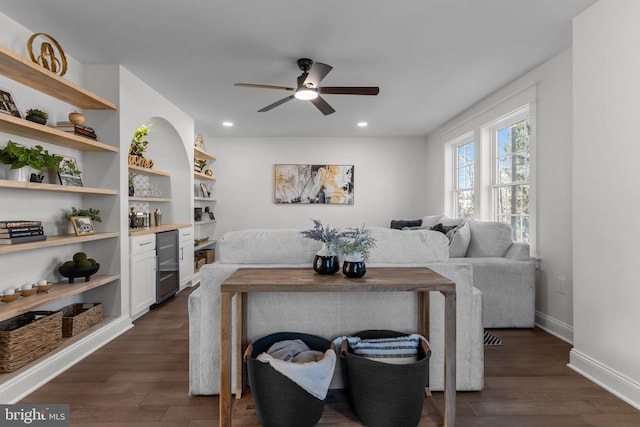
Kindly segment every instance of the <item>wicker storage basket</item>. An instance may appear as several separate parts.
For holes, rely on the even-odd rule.
[[[75,303],[64,307],[59,310],[62,312],[62,336],[66,338],[68,337],[72,337],[99,323],[103,317],[103,307],[101,303],[89,303],[85,304],[79,303]]]
[[[350,346],[348,351],[341,351],[340,356],[346,358],[346,377],[351,405],[356,415],[365,426],[372,427],[406,427],[415,426],[419,424],[425,399],[425,388],[428,384],[430,350],[418,346],[418,360],[413,363],[398,365],[375,361],[352,353]],[[393,338],[406,335],[395,331],[373,330],[360,332],[354,335],[363,339],[386,338]]]
[[[49,311],[31,311],[0,322],[0,372],[12,372],[35,360],[60,346],[62,339],[62,313]]]
[[[245,356],[248,372],[248,380],[255,406],[258,419],[263,427],[307,427],[314,426],[321,417],[324,407],[324,401],[316,398],[293,381],[277,371],[268,364],[257,360],[258,355],[268,350],[271,345],[279,341],[301,339],[310,349],[324,352],[330,348],[331,343],[324,338],[312,335],[294,332],[280,332],[261,338],[248,347]]]

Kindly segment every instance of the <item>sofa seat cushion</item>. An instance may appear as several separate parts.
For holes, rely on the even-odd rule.
[[[404,265],[408,264],[422,265],[428,263],[447,261],[449,257],[448,240],[444,234],[426,229],[412,230],[400,230],[381,227],[368,227],[376,241],[376,246],[371,250],[367,265],[372,264],[389,264]]]
[[[321,246],[320,242],[307,238],[300,234],[301,230],[293,229],[248,229],[244,230],[227,232],[219,240],[217,254],[221,263],[253,264],[306,264],[311,265],[315,255]]]

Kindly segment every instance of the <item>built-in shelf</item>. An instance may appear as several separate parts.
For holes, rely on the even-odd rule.
[[[208,153],[198,148],[194,147],[194,155],[195,159],[207,160],[211,160],[215,161],[216,160],[216,156]]]
[[[196,201],[211,202],[215,202],[218,200],[214,198],[200,197],[194,197],[195,202]]]
[[[215,223],[217,220],[213,219],[215,220],[206,220],[194,221],[194,225],[202,225],[211,223]]]
[[[209,180],[213,181],[217,179],[212,175],[210,176],[203,173],[198,172],[194,171],[194,175],[195,179],[205,180]]]
[[[2,321],[21,314],[43,305],[53,302],[60,299],[84,292],[88,290],[102,286],[120,279],[120,275],[116,274],[96,274],[91,277],[89,281],[85,282],[83,278],[76,278],[74,284],[69,284],[67,280],[55,283],[48,292],[39,293],[26,297],[19,297],[17,300],[7,303],[0,302],[0,321]]]
[[[217,240],[208,240],[206,241],[201,243],[194,246],[194,250],[198,250],[203,249],[208,247],[213,246],[217,244]]]
[[[0,74],[20,83],[73,105],[81,109],[102,110],[116,110],[117,106],[109,101],[92,93],[77,85],[59,76],[24,57],[13,52],[3,46],[0,46]]]
[[[130,172],[138,173],[138,174],[150,176],[164,176],[169,177],[171,173],[163,171],[154,169],[145,168],[138,166],[132,165],[128,165],[128,168]]]
[[[110,189],[87,187],[65,186],[64,185],[40,183],[24,182],[5,180],[0,180],[0,188],[8,189],[25,190],[47,191],[62,192],[87,194],[96,195],[117,195],[119,190]]]
[[[0,114],[0,132],[5,132],[10,134],[56,145],[62,147],[68,148],[80,151],[95,152],[119,152],[118,147],[113,146],[88,138],[65,132],[56,128],[43,125],[13,116],[6,114]]]
[[[114,238],[119,237],[119,232],[107,232],[103,233],[97,233],[92,235],[82,236],[69,235],[65,236],[48,236],[47,240],[7,245],[0,245],[0,255],[3,254],[13,253],[27,251],[49,247],[60,246],[71,244]]]
[[[148,202],[169,202],[172,200],[168,198],[154,197],[146,197],[130,196],[129,199],[130,203],[131,201]]]

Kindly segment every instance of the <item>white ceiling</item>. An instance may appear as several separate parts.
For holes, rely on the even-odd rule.
[[[121,64],[195,119],[197,133],[213,136],[423,136],[495,90],[571,46],[571,20],[596,0],[227,0],[0,0],[0,11],[35,32],[47,32],[61,44],[66,53],[82,63]],[[324,95],[325,99],[337,112],[326,117],[308,101],[292,100],[266,113],[257,113],[259,109],[289,94],[283,91],[233,87],[234,82],[243,82],[293,86],[300,72],[295,61],[303,56],[335,67],[321,84],[329,86],[358,85],[380,85],[379,96]],[[222,121],[234,121],[232,129],[221,126]],[[368,128],[357,128],[357,121],[368,121]]]

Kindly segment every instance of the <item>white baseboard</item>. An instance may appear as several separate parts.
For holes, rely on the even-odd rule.
[[[610,392],[629,404],[640,410],[640,383],[629,378],[603,364],[574,348],[570,353],[570,363],[567,365],[572,369]]]
[[[573,326],[558,320],[552,317],[538,311],[536,311],[535,318],[536,326],[557,337],[568,343],[573,344]]]
[[[129,329],[133,326],[129,317],[123,317],[113,319],[105,319],[99,329],[87,336],[67,346],[53,352],[49,355],[44,356],[32,365],[12,373],[2,374],[9,378],[0,385],[0,404],[14,404],[75,364]]]

